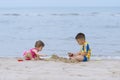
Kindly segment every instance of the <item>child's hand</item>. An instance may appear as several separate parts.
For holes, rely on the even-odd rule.
[[[47,57],[49,55],[44,55],[42,56]]]
[[[70,53],[69,51],[68,55],[69,57],[73,57],[73,53]]]

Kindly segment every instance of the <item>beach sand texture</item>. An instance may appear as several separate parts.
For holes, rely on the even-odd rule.
[[[71,63],[67,63],[60,61],[54,60],[40,61],[42,60],[36,61],[25,61],[19,62],[18,63],[17,58],[0,58],[0,80],[120,80],[120,60],[92,60],[88,62]]]

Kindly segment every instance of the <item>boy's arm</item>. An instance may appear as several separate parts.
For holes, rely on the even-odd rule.
[[[76,56],[82,54],[80,52],[76,53],[74,53],[68,52],[68,56],[71,57]]]
[[[75,54],[77,55],[81,55],[81,51],[77,53]]]
[[[87,54],[87,52],[81,52],[82,57],[83,56],[86,56]]]

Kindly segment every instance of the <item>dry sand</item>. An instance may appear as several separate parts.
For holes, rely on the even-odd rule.
[[[67,63],[59,61],[54,60],[52,61],[40,61],[42,60],[36,61],[28,61],[18,62],[16,58],[0,58],[0,80],[120,80],[120,60],[93,60],[88,62],[72,63]]]

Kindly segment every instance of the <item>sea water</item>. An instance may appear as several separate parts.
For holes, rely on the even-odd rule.
[[[64,56],[66,57],[68,52],[79,52],[80,50],[80,45],[76,42],[75,37],[77,33],[81,32],[85,34],[86,35],[86,39],[89,43],[92,50],[92,57],[96,57],[101,58],[99,57],[110,58],[120,58],[120,8],[118,7],[91,7],[92,8],[86,7],[67,7],[69,8],[59,7],[44,7],[38,8],[40,7],[35,7],[33,8],[0,8],[0,56],[10,57],[21,56],[22,56],[24,51],[34,47],[35,41],[40,40],[41,40],[45,43],[45,47],[43,49],[40,53],[46,54],[49,55],[56,54],[60,56]]]

